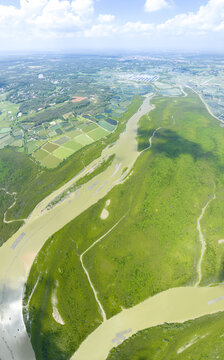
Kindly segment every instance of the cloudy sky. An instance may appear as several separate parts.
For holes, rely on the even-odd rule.
[[[174,50],[195,51],[224,52],[224,0],[0,0],[0,51],[25,51],[29,50],[46,51],[86,51],[93,52],[105,50],[158,51]]]

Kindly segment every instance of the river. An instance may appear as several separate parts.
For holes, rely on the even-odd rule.
[[[121,182],[124,176],[123,170],[127,168],[126,174],[130,171],[138,156],[136,136],[137,132],[137,126],[139,119],[153,108],[150,104],[150,95],[147,96],[137,112],[129,120],[125,130],[114,145],[105,149],[100,158],[94,161],[80,174],[39,203],[24,224],[0,249],[0,317],[1,321],[0,328],[0,356],[1,360],[8,360],[13,359],[20,360],[29,360],[36,359],[28,336],[26,333],[22,312],[22,303],[24,287],[32,264],[36,256],[46,241],[49,237],[108,193],[112,187]],[[87,173],[101,161],[112,154],[116,154],[112,163],[103,173],[98,175],[84,185],[78,190],[52,208],[46,210],[47,205],[57,196],[72,185],[76,181]]]

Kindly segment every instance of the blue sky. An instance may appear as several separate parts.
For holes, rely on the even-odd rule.
[[[0,49],[7,52],[29,50],[72,51],[76,52],[83,51],[91,52],[117,50],[145,52],[174,50],[181,51],[195,51],[224,52],[224,0],[85,0],[0,0]]]

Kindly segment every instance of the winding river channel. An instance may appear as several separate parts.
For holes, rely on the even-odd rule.
[[[94,161],[73,179],[39,203],[24,224],[0,249],[0,360],[34,360],[35,356],[23,322],[22,305],[24,286],[33,262],[37,254],[47,239],[66,224],[107,194],[111,188],[123,181],[124,177],[128,174],[139,155],[136,138],[137,126],[140,117],[152,110],[149,94],[146,98],[136,114],[131,117],[127,124],[126,129],[114,145],[105,149],[100,158]],[[224,286],[202,288],[188,287],[173,289],[163,292],[130,309],[123,311],[111,319],[104,321],[82,344],[72,359],[94,360],[105,360],[110,349],[139,330],[167,322],[180,322],[207,314],[216,312],[224,309]],[[53,207],[46,210],[51,202],[82,177],[96,167],[98,163],[112,154],[116,154],[112,163],[103,173],[98,175]]]

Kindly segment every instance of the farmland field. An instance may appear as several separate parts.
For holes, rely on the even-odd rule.
[[[53,155],[59,158],[60,159],[64,159],[68,157],[72,154],[73,154],[73,151],[71,149],[63,147],[61,147],[57,149],[53,152]]]
[[[48,168],[53,168],[57,167],[60,163],[60,158],[57,157],[51,154],[45,157],[44,158],[41,163],[42,163],[42,165]]]
[[[97,128],[97,129],[91,131],[87,134],[94,140],[97,140],[103,137],[108,135],[108,132],[101,128]]]
[[[75,151],[80,150],[78,149],[82,148],[82,145],[74,140],[71,140],[69,141],[63,145],[65,147],[71,149]]]
[[[88,136],[84,134],[77,136],[75,139],[77,142],[84,146],[89,144],[92,143],[92,139]]]
[[[59,146],[55,144],[51,143],[47,143],[47,144],[43,146],[43,149],[49,152],[52,152],[56,150]]]
[[[51,142],[47,142],[40,150],[36,142],[32,142],[32,146],[28,144],[28,150],[29,154],[33,154],[36,160],[38,160],[42,166],[47,167],[51,168],[59,165],[61,161],[69,157],[73,153],[81,149],[81,148],[101,139],[101,138],[110,134],[110,132],[105,130],[101,127],[94,123],[88,125],[84,124],[78,126],[83,130],[78,129],[72,130],[58,137],[51,139]],[[50,157],[48,156],[46,160],[44,156],[47,156],[46,152],[51,153],[55,157]],[[112,127],[113,125],[108,124]],[[38,150],[35,152],[37,148]]]
[[[48,152],[42,149],[41,149],[37,151],[36,150],[34,157],[35,155],[35,157],[38,161],[42,161],[43,159],[49,155]]]

